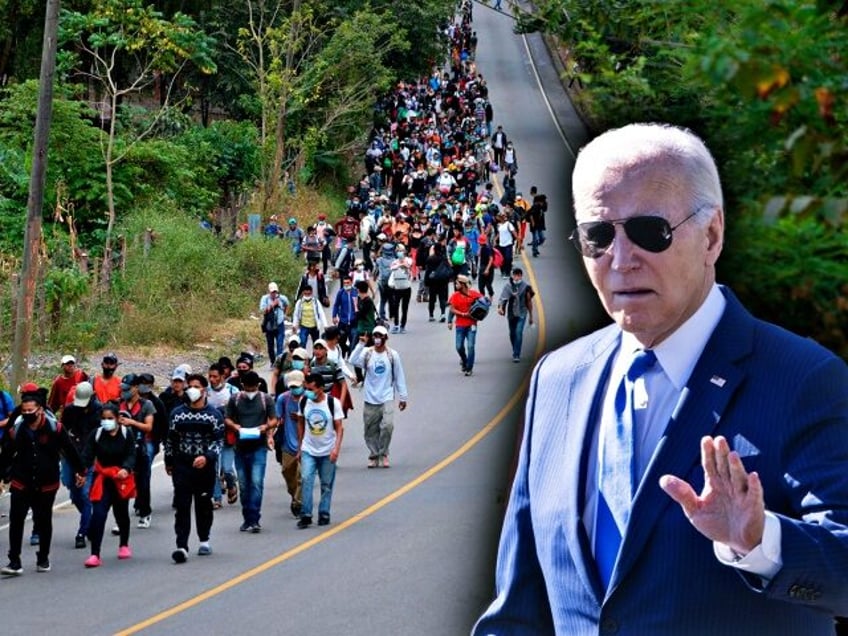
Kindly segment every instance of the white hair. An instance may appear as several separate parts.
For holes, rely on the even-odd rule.
[[[572,184],[576,211],[580,191],[587,187],[593,187],[604,174],[615,174],[649,164],[665,163],[675,167],[677,176],[685,182],[690,200],[685,203],[692,212],[718,211],[723,209],[723,195],[717,167],[713,157],[702,140],[688,129],[667,124],[655,123],[636,123],[605,132],[594,139],[583,148],[578,155],[572,175]],[[698,214],[696,221],[704,226],[713,214]]]

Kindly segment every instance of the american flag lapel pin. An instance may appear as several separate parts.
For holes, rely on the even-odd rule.
[[[719,376],[715,375],[713,375],[710,380],[711,383],[721,388],[722,387],[726,384],[726,380],[723,378]]]

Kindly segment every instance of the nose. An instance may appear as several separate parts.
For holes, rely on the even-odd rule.
[[[638,260],[637,255],[638,249],[626,234],[623,225],[618,224],[614,226],[615,230],[615,235],[612,243],[607,250],[611,257],[610,268],[616,271],[627,271],[638,267]]]

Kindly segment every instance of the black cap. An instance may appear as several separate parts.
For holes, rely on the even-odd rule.
[[[102,362],[108,364],[118,364],[118,359],[116,354],[110,352],[103,356]]]
[[[130,373],[123,376],[121,380],[121,385],[132,386],[137,385],[140,383],[137,375],[133,373]]]

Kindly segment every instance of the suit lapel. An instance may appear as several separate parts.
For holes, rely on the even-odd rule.
[[[659,488],[659,480],[662,475],[669,474],[684,477],[700,462],[700,441],[703,436],[714,434],[728,404],[744,378],[744,374],[735,363],[751,351],[753,338],[753,319],[729,291],[721,288],[728,300],[725,311],[696,365],[673,414],[646,470],[635,497],[628,528],[625,534],[618,562],[610,586],[610,594],[635,563],[655,525],[668,507],[678,505]],[[692,484],[696,491],[700,491],[703,481]]]

